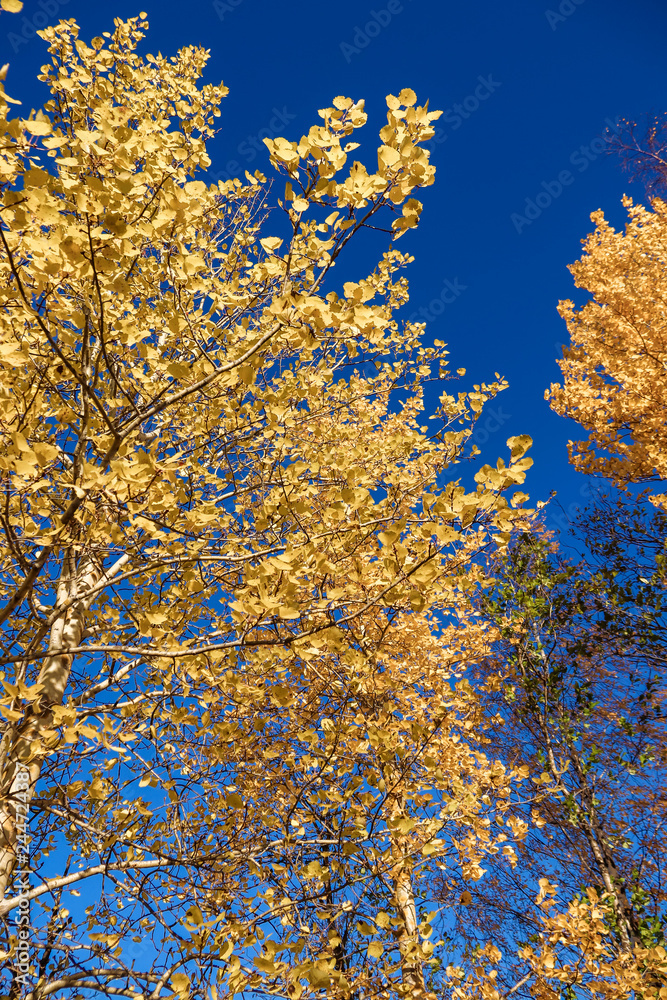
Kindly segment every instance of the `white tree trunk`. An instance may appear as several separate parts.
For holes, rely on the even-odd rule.
[[[90,604],[89,592],[101,579],[103,572],[95,559],[82,557],[77,566],[74,555],[68,553],[65,557],[57,591],[55,610],[63,608],[63,613],[52,624],[49,635],[48,648],[49,653],[37,677],[42,689],[38,700],[31,705],[21,721],[11,724],[5,736],[0,787],[2,791],[0,802],[0,900],[4,899],[17,856],[17,797],[20,791],[23,811],[29,808],[41,770],[42,761],[48,750],[49,737],[53,731],[53,708],[62,704],[71,671],[72,657],[66,650],[79,646],[83,635],[85,614]],[[28,776],[27,793],[24,775],[27,770]]]

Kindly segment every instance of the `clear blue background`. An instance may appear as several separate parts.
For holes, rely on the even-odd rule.
[[[361,158],[374,167],[377,132],[385,117],[385,95],[410,86],[435,109],[452,109],[473,94],[481,76],[501,84],[456,128],[455,111],[440,120],[441,141],[431,145],[437,183],[423,193],[425,208],[420,227],[397,244],[417,258],[409,271],[412,312],[439,298],[445,279],[466,288],[427,325],[427,336],[448,342],[454,367],[467,367],[466,385],[503,373],[511,383],[478,433],[483,460],[495,461],[510,434],[529,433],[535,440],[528,490],[535,501],[555,489],[565,510],[585,501],[586,480],[569,468],[565,443],[577,427],[552,414],[542,396],[559,373],[555,361],[567,332],[555,309],[559,298],[576,297],[567,265],[580,255],[580,241],[591,229],[590,212],[601,207],[615,226],[624,225],[623,192],[642,198],[613,157],[580,150],[604,133],[607,121],[661,111],[665,108],[667,12],[660,0],[525,0],[392,0],[394,12],[388,20],[386,0],[339,0],[335,3],[249,0],[197,0],[121,0],[92,3],[88,0],[26,0],[22,14],[0,14],[0,62],[10,62],[7,93],[23,101],[25,112],[43,103],[46,94],[35,78],[46,56],[44,43],[32,34],[50,12],[49,21],[75,17],[86,39],[111,28],[114,16],[129,17],[146,10],[152,27],[142,50],[170,54],[183,44],[201,44],[212,51],[206,80],[226,83],[231,91],[223,106],[223,133],[212,146],[213,176],[267,165],[259,134],[298,136],[318,120],[316,112],[338,94],[365,99],[370,118]],[[520,234],[510,218],[567,169],[574,179]],[[372,252],[362,253],[349,266],[358,274],[372,264]],[[548,518],[553,527],[566,521],[554,506]]]

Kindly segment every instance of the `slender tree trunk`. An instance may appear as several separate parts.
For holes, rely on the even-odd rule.
[[[564,741],[575,773],[584,810],[582,828],[597,866],[600,876],[614,908],[622,950],[627,955],[632,954],[636,945],[641,943],[638,935],[634,911],[628,899],[606,839],[599,823],[593,794],[575,748],[570,745],[566,737]],[[546,714],[547,690],[545,683],[544,708],[538,719],[551,772],[560,789],[567,795],[568,790],[563,783],[561,773],[557,767]],[[549,666],[544,650],[540,649],[539,654],[543,669],[544,678],[548,677]],[[520,655],[519,662],[525,679],[526,672]]]
[[[578,780],[582,798],[586,806],[585,827],[590,846],[606,888],[613,902],[622,949],[627,954],[631,954],[641,941],[637,929],[637,922],[635,912],[626,894],[625,887],[603,831],[600,826],[592,793],[576,753],[570,749],[570,754]]]
[[[412,860],[410,856],[410,838],[395,829],[392,836],[393,876],[393,903],[399,923],[397,934],[401,965],[402,983],[406,996],[423,997],[425,993],[421,948],[419,940],[417,915],[413,884]],[[391,820],[396,823],[405,817],[405,806],[402,793],[398,792],[392,795],[393,801],[391,812]],[[388,788],[400,789],[401,778],[394,768],[386,768],[384,776]]]
[[[416,904],[413,891],[411,865],[403,853],[394,881],[394,906],[401,923],[398,934],[398,938],[402,969],[402,981],[407,994],[414,996],[424,996],[425,988],[417,924]]]
[[[42,690],[37,701],[32,704],[21,721],[11,725],[5,737],[5,750],[0,777],[0,900],[4,899],[17,856],[17,802],[21,801],[23,812],[27,810],[34,795],[42,764],[53,730],[53,709],[62,703],[70,676],[72,656],[66,652],[58,652],[80,645],[83,634],[85,614],[91,602],[83,596],[77,601],[77,595],[86,595],[100,580],[103,574],[96,560],[83,556],[77,565],[74,554],[68,553],[65,557],[58,586],[55,609],[64,608],[63,613],[52,624],[49,635],[49,656],[45,659],[38,677]]]

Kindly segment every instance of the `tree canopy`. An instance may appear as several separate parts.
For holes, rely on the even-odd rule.
[[[188,46],[171,58],[144,52],[145,14],[85,43],[73,19],[39,32],[51,55],[39,78],[51,94],[43,109],[18,117],[0,72],[0,715],[0,976],[5,998],[120,997],[167,1000],[269,995],[284,999],[663,1000],[667,993],[665,854],[666,493],[635,495],[630,486],[665,480],[665,203],[632,204],[626,233],[616,233],[599,212],[573,275],[592,297],[585,305],[560,304],[572,339],[547,398],[590,436],[570,447],[576,468],[612,481],[574,528],[574,556],[527,504],[528,434],[508,438],[508,454],[478,467],[474,423],[506,384],[503,376],[459,390],[444,343],[426,341],[424,324],[406,320],[410,233],[421,217],[420,191],[435,181],[427,147],[438,116],[408,88],[390,96],[373,165],[352,158],[367,119],[363,101],[337,96],[302,137],[266,139],[270,169],[211,184],[208,173],[225,87],[204,82],[208,51]]]
[[[578,310],[569,299],[559,305],[571,338],[559,363],[563,376],[563,385],[552,385],[547,395],[555,412],[575,419],[588,434],[588,439],[570,444],[574,466],[585,472],[610,477],[617,485],[667,480],[667,343],[665,330],[667,247],[667,216],[665,203],[656,198],[650,208],[624,200],[630,218],[624,234],[614,230],[599,211],[592,215],[596,230],[585,240],[583,258],[571,267],[577,286],[590,292],[592,298]],[[663,492],[653,498],[664,507],[667,500]]]
[[[408,89],[390,97],[375,166],[348,160],[366,116],[362,103],[338,96],[301,140],[268,140],[273,173],[207,185],[208,149],[226,87],[200,83],[208,53],[190,46],[171,58],[138,53],[147,24],[142,14],[85,43],[72,19],[42,32],[52,58],[40,76],[52,95],[42,111],[12,118],[12,98],[2,98],[0,255],[2,700],[0,890],[6,990],[13,996],[220,996],[253,988],[283,995],[422,994],[439,968],[422,901],[434,869],[466,881],[480,877],[484,855],[499,848],[491,819],[516,773],[466,740],[484,724],[479,702],[463,672],[486,653],[493,624],[469,612],[470,595],[488,582],[479,554],[506,544],[531,522],[519,486],[529,465],[527,435],[509,439],[510,455],[466,478],[463,459],[478,452],[470,440],[480,408],[506,385],[501,378],[463,393],[444,391],[425,425],[423,386],[450,378],[443,345],[423,346],[423,326],[396,318],[409,293],[403,271],[412,259],[394,245],[420,218],[416,191],[434,181],[426,144],[437,116]],[[369,272],[341,283],[332,269],[370,227],[386,232],[387,247]],[[25,851],[25,812],[30,813],[30,851]]]

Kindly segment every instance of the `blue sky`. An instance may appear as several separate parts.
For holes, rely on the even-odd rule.
[[[468,368],[467,384],[503,374],[511,384],[481,424],[478,440],[484,461],[494,461],[509,434],[528,433],[534,438],[534,467],[526,484],[533,500],[544,498],[555,488],[564,507],[581,502],[587,482],[567,465],[566,440],[577,428],[551,413],[542,394],[559,373],[554,360],[567,333],[556,311],[558,299],[575,296],[567,265],[579,256],[581,239],[591,230],[590,213],[600,207],[617,227],[626,217],[619,200],[625,192],[642,197],[597,140],[610,121],[664,110],[667,76],[664,49],[667,32],[667,8],[657,0],[440,0],[338,0],[335,4],[256,0],[128,0],[26,0],[21,15],[0,15],[0,62],[10,62],[7,92],[22,100],[26,111],[46,98],[35,78],[45,58],[44,42],[34,36],[34,28],[62,18],[76,18],[86,39],[110,27],[114,17],[147,12],[152,28],[143,50],[170,54],[184,44],[201,44],[212,50],[207,80],[224,80],[231,90],[223,106],[223,133],[212,147],[212,174],[224,176],[267,165],[261,133],[298,138],[317,118],[317,110],[339,94],[365,100],[370,119],[360,157],[373,165],[377,133],[385,114],[384,96],[410,86],[435,109],[445,110],[431,155],[437,169],[435,186],[422,193],[425,208],[420,225],[398,244],[417,258],[409,271],[412,311],[426,310],[427,337],[447,341],[454,365]],[[373,259],[362,254],[350,263],[358,273]]]

